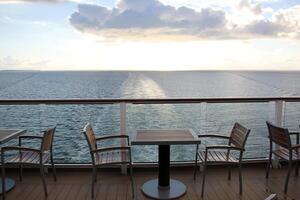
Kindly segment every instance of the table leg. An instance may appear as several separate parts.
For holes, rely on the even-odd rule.
[[[14,180],[10,178],[5,178],[5,187],[6,185],[5,189],[6,191],[4,192],[7,192],[14,188],[15,186],[15,180]],[[2,178],[0,178],[0,194],[4,193],[2,191]]]
[[[158,179],[156,179],[150,180],[143,184],[142,191],[146,196],[155,199],[175,199],[180,197],[186,193],[186,186],[181,182],[177,180],[171,179],[170,178],[170,145],[159,145],[159,168]]]
[[[170,173],[169,169],[170,165],[170,145],[159,145],[159,151],[158,155],[159,169],[158,180],[158,184],[161,189],[168,189],[170,185]]]

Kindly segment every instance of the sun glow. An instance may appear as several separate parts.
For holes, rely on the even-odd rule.
[[[67,56],[59,53],[55,55],[55,61],[42,69],[45,70],[62,70],[61,66],[64,66],[63,70],[153,70],[157,71],[180,70],[248,70],[252,69],[256,70],[260,70],[263,65],[265,70],[271,65],[270,69],[274,69],[283,70],[285,66],[289,65],[289,70],[297,69],[297,64],[296,60],[299,47],[289,40],[282,44],[277,40],[239,41],[235,40],[215,41],[172,42],[157,42],[153,43],[147,42],[96,43],[88,39],[86,40],[70,41],[60,47],[62,52],[68,52]],[[288,53],[283,50],[287,48],[292,49]],[[276,48],[273,45],[277,43]]]

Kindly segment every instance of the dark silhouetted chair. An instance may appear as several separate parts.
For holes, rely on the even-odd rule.
[[[93,169],[92,178],[92,184],[91,191],[92,199],[94,196],[94,184],[97,180],[97,167],[107,165],[117,165],[128,164],[130,169],[130,176],[132,185],[132,194],[133,200],[135,196],[132,167],[131,149],[129,141],[129,135],[112,135],[104,136],[96,138],[95,134],[90,123],[88,123],[84,128],[84,134],[88,143],[92,160],[92,171]],[[111,147],[107,147],[99,148],[97,146],[97,142],[101,142],[105,141],[115,139],[126,140],[126,146],[122,145],[120,140],[120,145]]]
[[[53,160],[53,152],[52,147],[54,134],[56,129],[56,127],[45,130],[43,136],[29,135],[19,136],[19,146],[8,146],[1,149],[2,173],[2,191],[5,191],[4,176],[5,178],[5,167],[8,165],[19,165],[19,173],[20,181],[22,181],[22,177],[23,165],[35,165],[40,167],[40,172],[42,180],[45,196],[47,196],[47,189],[44,174],[44,165],[50,161],[52,167],[54,179],[56,182],[56,171],[55,166]],[[39,149],[30,148],[22,146],[22,140],[28,139],[32,140],[37,139],[41,141],[41,145]],[[5,159],[5,154],[10,152],[11,153],[16,152],[16,154],[10,158]],[[4,200],[5,196],[5,192],[3,192],[2,197]]]
[[[299,150],[300,148],[299,141],[296,142],[299,144],[293,145],[292,146],[291,138],[290,136],[294,134],[300,134],[296,132],[292,133],[288,131],[288,129],[273,125],[273,124],[267,121],[266,123],[268,128],[270,143],[269,161],[268,162],[266,174],[266,177],[268,180],[270,168],[272,160],[272,154],[273,154],[284,160],[288,162],[288,172],[286,177],[284,189],[284,193],[286,194],[288,189],[288,184],[293,162],[296,162],[296,175],[298,175],[298,163],[300,159],[300,154]],[[273,150],[273,143],[277,144],[280,148]],[[297,141],[299,138],[299,136],[297,136]]]
[[[196,175],[198,159],[199,158],[200,163],[203,163],[203,178],[201,196],[202,198],[204,194],[205,181],[206,169],[207,164],[215,163],[219,163],[232,165],[234,164],[238,165],[239,169],[239,193],[242,194],[242,174],[241,170],[242,164],[243,152],[245,151],[245,147],[246,141],[250,132],[250,129],[248,129],[238,123],[235,123],[231,132],[231,136],[227,136],[212,134],[198,135],[199,138],[217,138],[229,140],[227,145],[218,145],[206,146],[205,151],[197,151],[196,159],[195,160],[194,179],[196,179]],[[237,158],[232,154],[232,150],[233,151],[239,152],[239,157]],[[229,170],[228,177],[229,181],[231,178],[231,168],[229,165]],[[215,151],[217,150],[224,150],[222,151]]]

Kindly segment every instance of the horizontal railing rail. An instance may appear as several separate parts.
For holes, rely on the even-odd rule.
[[[296,102],[300,102],[300,97],[293,97],[226,97],[218,98],[220,97],[190,98],[166,98],[162,99],[158,98],[136,99],[0,99],[0,105],[24,105],[45,104],[117,104],[121,103],[142,104],[171,104],[194,103],[200,103],[204,102],[209,103],[259,103],[274,101]]]

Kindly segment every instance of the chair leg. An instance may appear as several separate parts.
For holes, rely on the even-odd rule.
[[[284,190],[284,194],[286,194],[287,193],[289,180],[290,175],[292,167],[292,161],[291,160],[289,161],[288,170],[287,177],[286,178]]]
[[[300,162],[296,161],[295,174],[295,176],[298,176],[298,173],[299,163]]]
[[[2,176],[1,174],[2,182],[2,199],[4,200],[6,198],[6,194],[5,189],[6,191],[5,182],[5,165],[6,164],[2,163],[2,171],[1,169],[2,173],[1,172]]]
[[[269,157],[269,158],[267,166],[266,175],[266,179],[270,178],[269,177],[269,173],[271,165],[272,159],[271,161],[272,157],[272,153],[270,150]]]
[[[242,195],[242,189],[243,191],[242,184],[242,165],[243,164],[239,163],[239,171],[238,169],[239,173],[239,194]]]
[[[98,180],[98,170],[97,172],[98,168],[96,166],[95,171],[95,178],[94,176],[95,180],[94,180],[96,184]]]
[[[95,177],[97,173],[96,172],[96,167],[97,166],[93,165],[92,170],[92,178],[91,193],[91,197],[94,198],[94,184],[96,180]]]
[[[228,170],[228,180],[231,180],[231,165],[229,165]]]
[[[44,192],[46,197],[48,196],[47,188],[45,180],[44,169],[43,165],[41,163],[40,168],[40,172],[42,180],[43,188],[44,188]]]
[[[93,166],[94,170],[93,168],[93,174],[95,184],[97,181],[97,167],[95,166]]]
[[[133,172],[133,168],[131,163],[129,164],[130,166],[130,177],[131,181],[132,193],[132,199],[135,199],[135,191],[134,187]]]
[[[197,164],[198,160],[197,162],[198,157],[197,152],[199,151],[196,151],[195,161],[194,168],[194,180],[196,180],[197,166]]]
[[[201,197],[205,196],[204,195],[205,182],[206,172],[206,164],[207,166],[206,162],[204,162],[203,169],[203,173],[202,186]]]
[[[51,163],[53,176],[55,183],[57,181],[56,170],[56,168],[54,164],[52,154],[51,157]]]
[[[23,172],[23,165],[21,164],[19,164],[19,178],[20,182],[22,182]]]

